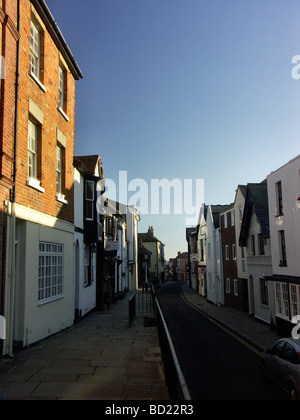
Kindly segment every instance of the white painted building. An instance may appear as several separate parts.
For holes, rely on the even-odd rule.
[[[75,226],[74,241],[74,258],[75,270],[74,274],[75,286],[75,319],[83,317],[96,307],[97,263],[97,242],[102,239],[89,234],[89,230],[97,232],[99,217],[96,210],[96,206],[97,196],[100,192],[97,187],[98,183],[103,177],[103,171],[100,157],[96,155],[94,156],[83,156],[74,158],[74,222]]]
[[[206,223],[207,211],[208,207],[204,204],[203,204],[200,209],[198,224],[198,236],[197,240],[198,246],[197,245],[198,255],[198,261],[199,265],[198,272],[199,292],[200,296],[207,297],[207,288],[206,257],[206,245],[207,227]]]
[[[138,283],[138,223],[140,218],[137,214],[137,209],[132,206],[127,206],[111,200],[107,200],[107,205],[104,211],[105,220],[104,233],[104,247],[106,254],[106,258],[110,259],[111,265],[110,276],[114,276],[114,283],[112,293],[124,292],[124,290],[136,290]],[[113,263],[114,268],[111,267]]]
[[[128,286],[129,290],[136,290],[138,287],[138,222],[141,220],[140,217],[137,213],[137,209],[133,206],[127,206],[126,223],[126,235],[127,255],[128,277]]]
[[[249,313],[256,318],[268,324],[272,324],[275,322],[274,309],[274,294],[273,283],[266,280],[266,276],[273,276],[272,265],[271,245],[269,223],[268,197],[267,182],[259,184],[248,184],[242,225],[240,239],[240,246],[245,247],[247,264]]]
[[[300,155],[269,175],[267,179],[268,186],[269,208],[271,240],[272,254],[273,276],[268,278],[269,281],[274,283],[276,320],[279,330],[285,333],[291,333],[291,324],[292,318],[296,315],[300,315],[300,247],[299,243],[300,233]]]
[[[9,213],[13,216],[9,217],[8,230],[15,239],[14,244],[15,257],[13,260],[9,252],[7,259],[8,266],[12,266],[15,282],[13,291],[9,289],[6,295],[6,310],[5,318],[8,324],[14,326],[8,330],[7,339],[4,343],[4,354],[12,354],[12,344],[20,343],[23,347],[27,346],[72,325],[74,318],[74,257],[73,252],[74,228],[73,224],[18,204],[9,204]],[[10,304],[14,309],[13,313],[9,312]],[[12,295],[14,300],[12,305],[9,301]]]
[[[224,306],[224,289],[223,268],[222,251],[220,225],[220,215],[228,206],[213,205],[208,207],[206,221],[206,269],[207,291],[207,300],[218,306]]]

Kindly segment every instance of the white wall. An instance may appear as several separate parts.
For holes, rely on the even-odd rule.
[[[261,234],[261,228],[256,216],[255,212],[252,212],[248,236],[247,247],[247,260],[248,286],[250,313],[254,314],[257,318],[262,320],[267,323],[275,320],[274,305],[274,286],[273,282],[267,282],[269,305],[262,304],[261,285],[261,280],[266,276],[272,276],[273,272],[272,268],[271,245],[271,240],[267,239],[265,247],[265,255],[259,255],[259,248],[258,235]],[[251,239],[252,234],[255,236],[255,240],[256,256],[252,256]]]
[[[215,229],[210,205],[207,214],[207,222],[206,257],[207,281],[207,299],[211,302],[217,305],[224,305],[224,293],[223,278],[221,242],[220,233],[220,229]]]
[[[241,224],[240,209],[244,210],[245,202],[245,198],[243,194],[242,193],[240,188],[238,188],[236,194],[234,205],[235,217],[235,224],[236,240],[236,244],[239,244],[239,241],[242,223]],[[245,259],[245,263],[243,266],[242,257],[242,248],[237,245],[236,247],[237,257],[237,266],[238,278],[245,279],[247,279],[247,272],[246,257]]]
[[[80,232],[74,232],[74,258],[75,274],[74,278],[75,294],[74,298],[75,302],[75,307],[78,311],[80,316],[83,316],[95,308],[96,304],[96,254],[93,254],[92,260],[94,276],[92,284],[87,287],[85,280],[85,252],[84,235]],[[83,207],[84,199],[84,178],[75,167],[74,176],[74,223],[77,228],[84,229],[84,211]]]
[[[74,227],[71,223],[64,222],[47,215],[29,209],[22,206],[16,205],[17,229],[17,236],[18,240],[17,244],[16,279],[16,287],[18,291],[16,298],[14,330],[14,339],[22,341],[24,346],[31,344],[72,325],[74,320]],[[40,304],[38,298],[39,258],[39,242],[45,242],[59,244],[63,245],[63,296],[49,302]]]
[[[300,232],[300,202],[297,200],[300,196],[300,156],[299,156],[267,177],[268,185],[270,224],[272,243],[273,274],[287,276],[299,276],[300,272],[300,248],[299,244]],[[284,230],[286,243],[288,267],[279,267],[280,260],[279,231]],[[277,217],[276,183],[282,181],[283,205],[283,210],[284,216]]]

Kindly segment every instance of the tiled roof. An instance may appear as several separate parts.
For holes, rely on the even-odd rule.
[[[264,182],[260,184],[248,184],[244,213],[241,231],[240,240],[240,246],[246,246],[252,213],[254,211],[256,215],[261,228],[262,234],[264,238],[270,238],[269,215],[268,196],[267,183]]]
[[[90,175],[95,176],[96,168],[99,161],[100,159],[100,163],[101,165],[101,160],[99,156],[100,155],[91,155],[89,156],[75,156],[74,159],[73,163],[75,168],[82,172],[86,173]]]

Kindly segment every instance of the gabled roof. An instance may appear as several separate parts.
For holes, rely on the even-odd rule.
[[[188,252],[184,252],[180,253],[177,257],[179,259],[184,259],[188,258],[189,254]]]
[[[265,239],[270,238],[269,216],[268,195],[267,183],[265,182],[259,184],[248,184],[247,189],[247,193],[245,203],[244,213],[240,237],[239,244],[240,246],[244,247],[247,245],[247,241],[251,219],[253,211],[255,212],[256,216],[261,228],[262,234]]]
[[[96,176],[100,178],[103,178],[103,169],[101,163],[101,159],[99,155],[92,155],[90,156],[75,156],[73,160],[73,164],[76,169],[84,175]]]
[[[214,228],[217,229],[220,227],[220,214],[224,212],[230,206],[226,205],[212,205],[210,206],[211,208],[212,216],[213,218]]]
[[[149,233],[138,233],[138,235],[142,240],[142,242],[147,243],[147,242],[158,243],[163,243],[151,233],[147,232]]]
[[[186,228],[186,240],[189,241],[189,237],[194,233],[195,233],[197,228],[196,227],[192,227],[190,228]]]

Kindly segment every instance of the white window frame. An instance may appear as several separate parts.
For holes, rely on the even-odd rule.
[[[57,145],[56,148],[56,190],[57,194],[62,194],[62,149],[61,147]]]
[[[65,87],[65,71],[64,69],[60,64],[59,69],[59,106],[64,112],[65,108],[65,95],[64,91]]]
[[[30,120],[28,120],[28,155],[27,170],[28,178],[32,178],[37,179],[37,155],[38,133],[38,126]]]
[[[292,318],[295,316],[300,315],[300,286],[295,284],[290,284],[290,289],[291,307],[291,312],[292,312],[291,316]]]
[[[85,203],[86,207],[85,220],[89,221],[93,221],[94,219],[94,208],[95,194],[94,187],[95,189],[94,181],[88,180],[86,180],[85,189]],[[92,217],[87,217],[87,204],[90,203],[92,212]],[[88,197],[88,184],[92,184],[92,197]]]
[[[237,260],[236,245],[237,244],[233,244],[232,246],[232,250],[233,260]]]
[[[232,210],[231,213],[231,226],[235,226],[235,210]]]
[[[224,214],[224,228],[227,229],[228,225],[228,213]]]
[[[40,32],[35,24],[31,20],[30,35],[30,70],[31,74],[35,76],[39,81],[40,78],[40,60],[41,40],[41,36]]]
[[[238,280],[236,279],[234,279],[234,295],[237,296],[239,295],[238,290]]]
[[[229,245],[225,245],[225,255],[226,261],[229,261],[230,258],[229,253]]]
[[[276,282],[275,285],[275,293],[276,311],[276,315],[283,319],[290,320],[290,313],[288,297],[288,286],[286,283]]]
[[[226,280],[226,293],[229,294],[231,293],[231,280],[232,279],[228,278]]]
[[[38,303],[41,305],[63,297],[64,273],[64,246],[61,244],[46,242],[39,242],[39,256],[38,279]]]

